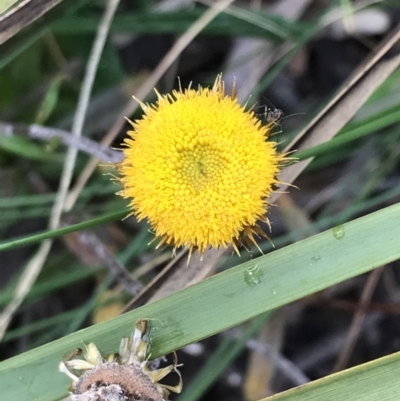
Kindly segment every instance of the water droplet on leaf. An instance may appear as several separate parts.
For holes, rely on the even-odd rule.
[[[344,225],[340,225],[336,227],[335,227],[332,229],[333,233],[333,235],[336,239],[341,240],[345,235],[345,230]]]
[[[255,286],[260,283],[264,274],[263,272],[257,264],[256,264],[247,268],[244,272],[244,277],[246,284],[247,284],[252,287]]]

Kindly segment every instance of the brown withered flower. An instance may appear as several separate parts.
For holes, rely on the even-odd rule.
[[[135,325],[135,329],[130,338],[123,338],[120,344],[119,353],[102,356],[94,343],[88,344],[83,352],[84,359],[70,359],[59,364],[59,371],[64,373],[72,379],[71,392],[70,396],[73,401],[167,401],[170,391],[180,393],[182,389],[182,379],[178,368],[176,356],[174,352],[174,363],[163,368],[152,370],[149,351],[149,343],[144,338],[147,331],[147,320],[139,320]],[[158,382],[173,370],[179,375],[179,384],[175,386],[169,386]],[[84,371],[80,376],[76,376],[72,371]],[[79,354],[82,350],[76,350],[73,355]]]

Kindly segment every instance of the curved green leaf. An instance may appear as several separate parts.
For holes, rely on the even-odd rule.
[[[259,401],[310,401],[314,400],[323,401],[336,401],[340,400],[357,401],[374,401],[378,400],[387,401],[396,401],[400,399],[400,388],[399,384],[400,370],[400,353],[399,352],[389,356],[349,369],[340,372],[273,396]]]
[[[152,319],[152,355],[156,357],[229,328],[262,313],[279,307],[392,261],[400,258],[400,203],[345,224],[233,268],[160,300],[108,321],[88,328],[0,363],[0,386],[3,398],[9,401],[51,401],[66,395],[69,380],[57,371],[57,366],[63,355],[90,341],[95,342],[104,353],[116,351],[121,337],[129,335],[136,320],[140,318]],[[330,399],[341,399],[333,394]]]

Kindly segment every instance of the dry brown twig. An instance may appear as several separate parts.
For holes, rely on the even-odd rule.
[[[91,251],[95,253],[101,263],[107,267],[112,277],[130,294],[134,296],[142,290],[143,286],[140,281],[132,277],[132,276],[125,268],[105,246],[96,234],[90,231],[84,230],[79,233],[79,239],[80,243],[89,247]]]
[[[123,154],[119,151],[105,147],[98,143],[86,137],[76,137],[70,132],[51,127],[42,126],[34,124],[30,125],[24,124],[16,124],[0,121],[0,133],[3,133],[8,136],[13,136],[13,135],[48,141],[54,138],[59,139],[61,143],[71,148],[82,151],[99,159],[104,162],[119,163],[123,158]]]
[[[400,64],[400,56],[396,50],[400,39],[400,27],[396,27],[393,31],[388,34],[367,59],[363,62],[343,85],[336,95],[321,111],[296,137],[293,141],[286,146],[284,152],[295,150],[299,151],[311,148],[322,143],[330,140],[356,113],[371,95]],[[286,183],[291,184],[309,164],[314,158],[311,158],[292,165],[284,169],[279,177],[280,181]],[[272,204],[275,200],[277,195],[273,194],[271,198]],[[280,188],[283,192],[288,186],[284,185]]]
[[[21,1],[15,1],[14,6],[9,9],[0,19],[0,45],[16,34],[27,25],[33,22],[42,16],[62,1],[60,0],[49,0],[45,1],[37,0],[25,0]]]
[[[383,267],[371,271],[368,276],[367,282],[365,284],[356,310],[353,316],[352,321],[345,340],[344,346],[342,347],[333,369],[332,373],[334,373],[344,369],[348,363],[362,327],[368,305],[369,305],[375,289],[383,272]]]

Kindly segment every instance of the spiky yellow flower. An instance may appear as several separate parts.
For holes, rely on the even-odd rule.
[[[277,153],[275,143],[267,140],[275,121],[264,126],[253,111],[248,111],[238,103],[234,89],[231,95],[225,95],[223,80],[218,76],[212,88],[189,89],[177,91],[167,95],[161,95],[157,92],[158,101],[154,106],[139,102],[145,113],[143,119],[131,123],[135,130],[127,132],[131,138],[125,139],[124,160],[119,166],[124,189],[119,193],[125,198],[131,198],[130,207],[139,220],[148,219],[156,237],[161,238],[160,244],[167,244],[177,248],[183,246],[192,251],[198,249],[201,254],[209,247],[220,248],[232,244],[237,252],[244,237],[255,244],[254,234],[266,236],[257,224],[257,220],[269,221],[264,217],[268,206],[267,199],[278,182],[275,178],[285,157]]]

